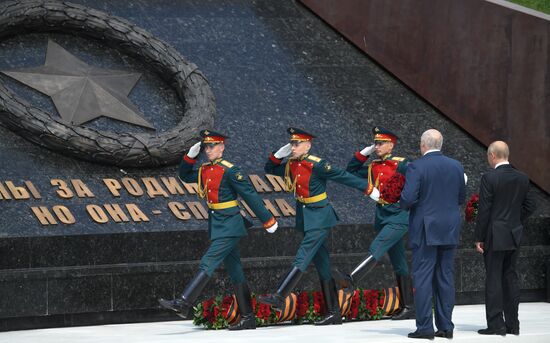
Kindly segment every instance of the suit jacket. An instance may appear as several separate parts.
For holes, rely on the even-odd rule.
[[[457,161],[445,156],[439,151],[429,153],[409,164],[406,174],[406,180],[404,188],[401,194],[400,206],[405,209],[410,209],[409,224],[409,246],[414,249],[422,244],[432,245],[457,245],[459,241],[459,236],[461,225],[460,205],[464,203],[465,197],[465,184],[463,166]]]
[[[481,180],[479,200],[475,234],[477,242],[483,242],[487,248],[496,251],[519,249],[523,227],[522,223],[536,208],[535,202],[532,195],[529,191],[529,179],[525,174],[515,169],[510,164],[505,164],[484,174]]]

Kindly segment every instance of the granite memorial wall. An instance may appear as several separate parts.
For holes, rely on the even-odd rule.
[[[131,134],[141,146],[156,136],[165,136],[180,124],[186,130],[182,145],[174,148],[173,162],[198,138],[186,133],[208,127],[230,136],[224,157],[242,168],[270,210],[278,218],[280,229],[272,236],[263,231],[258,220],[240,245],[243,264],[253,292],[270,292],[293,259],[300,238],[293,230],[294,200],[283,188],[282,180],[263,173],[263,166],[269,153],[288,142],[287,126],[303,127],[318,136],[311,152],[344,169],[354,152],[372,142],[370,129],[377,124],[390,128],[400,136],[395,155],[417,158],[420,133],[429,128],[437,128],[445,135],[444,153],[462,162],[469,177],[468,195],[476,192],[481,174],[486,171],[485,148],[296,1],[194,0],[116,1],[80,0],[75,7],[100,19],[103,14],[77,6],[85,6],[119,18],[143,37],[154,37],[183,57],[190,68],[187,75],[200,75],[202,88],[210,91],[203,108],[212,112],[212,121],[195,122],[198,114],[189,111],[194,103],[183,82],[175,82],[174,75],[122,44],[115,44],[100,32],[88,36],[79,29],[65,30],[14,29],[0,34],[0,79],[3,86],[18,97],[26,110],[48,112],[58,122],[62,117],[56,101],[13,78],[13,72],[43,67],[51,41],[69,54],[90,67],[141,75],[126,97],[149,127],[103,116],[65,127],[78,133],[83,129],[117,137]],[[8,109],[4,100],[0,124],[0,330],[55,326],[176,319],[174,315],[158,309],[156,298],[176,296],[194,272],[207,245],[207,210],[196,194],[196,185],[182,183],[177,177],[177,165],[112,165],[94,162],[91,154],[78,159],[72,151],[58,151],[47,145],[48,135],[59,133],[49,128],[44,136],[30,137],[5,120]],[[359,192],[331,183],[327,192],[341,220],[329,238],[334,267],[349,271],[365,254],[373,237],[374,203]],[[533,186],[540,206],[529,222],[520,263],[524,300],[542,300],[545,296],[545,262],[550,254],[548,228],[550,212],[548,194]],[[473,251],[473,229],[465,224],[456,265],[458,303],[475,303],[483,300],[483,260]],[[367,288],[386,287],[395,283],[389,261],[385,261],[360,285]],[[203,296],[232,291],[222,267]],[[299,287],[308,290],[319,286],[314,270],[309,271]],[[28,15],[44,15],[49,2],[34,1]],[[0,4],[3,11],[22,2],[10,1]],[[243,214],[253,217],[253,213],[242,203]],[[0,15],[0,26],[8,28],[6,17]],[[52,18],[67,18],[66,12]],[[155,157],[155,148],[145,150]]]

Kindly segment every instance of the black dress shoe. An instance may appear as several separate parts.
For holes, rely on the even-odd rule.
[[[417,329],[417,331],[409,333],[408,336],[408,338],[427,339],[432,340],[434,339],[434,334],[432,333],[419,333]]]
[[[512,334],[518,336],[520,334],[519,329],[520,328],[507,328],[506,330],[506,334]]]
[[[439,337],[451,339],[453,338],[453,330],[446,330],[448,331],[442,330],[437,330],[434,335],[435,337]]]
[[[501,327],[503,328],[493,329],[489,328],[483,329],[478,330],[478,334],[487,335],[498,335],[505,336],[506,334],[506,329],[505,327]]]

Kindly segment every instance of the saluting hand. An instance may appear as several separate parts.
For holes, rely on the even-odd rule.
[[[367,156],[371,155],[374,151],[375,149],[375,145],[373,144],[371,145],[366,147],[360,151],[360,154],[366,157]]]
[[[291,144],[289,143],[282,147],[274,153],[275,158],[280,159],[282,159],[290,155],[291,153]]]
[[[199,155],[201,146],[201,142],[198,142],[191,147],[187,153],[187,156],[194,159],[195,158]]]

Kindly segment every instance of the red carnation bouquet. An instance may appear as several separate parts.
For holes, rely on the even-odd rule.
[[[289,311],[290,315],[285,317],[279,312],[267,305],[258,302],[254,293],[252,297],[252,307],[255,314],[257,326],[263,326],[274,325],[280,322],[291,322],[295,324],[306,324],[320,320],[327,311],[322,292],[313,291],[296,292]],[[238,310],[232,296],[225,296],[219,295],[214,298],[209,299],[199,303],[194,309],[194,324],[209,329],[223,329],[238,322],[241,316],[235,315]],[[356,289],[349,301],[351,302],[348,307],[350,311],[343,315],[348,321],[361,320],[377,320],[386,315],[385,308],[389,307],[386,303],[385,290],[372,290]]]
[[[405,176],[399,172],[395,172],[389,179],[384,186],[381,191],[380,198],[389,203],[396,203],[400,200],[400,196],[405,184]]]
[[[477,194],[473,194],[469,200],[466,206],[465,211],[465,217],[466,221],[470,223],[474,222],[477,216],[478,212],[479,195]]]

